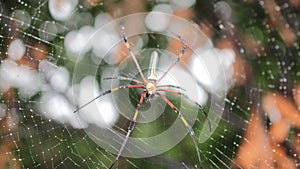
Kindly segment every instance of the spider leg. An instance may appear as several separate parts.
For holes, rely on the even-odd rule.
[[[138,63],[134,54],[133,50],[132,50],[128,41],[128,39],[126,35],[124,29],[125,31],[125,26],[121,24],[120,26],[121,32],[121,36],[123,39],[125,43],[125,45],[128,50],[130,55],[134,61],[137,68],[142,78],[145,83],[147,82],[147,80],[143,74],[139,64]]]
[[[119,90],[119,89],[134,88],[145,88],[145,86],[141,85],[123,85],[125,86],[121,86],[107,90],[102,93],[93,99],[89,101],[83,105],[77,108],[73,113],[76,113],[77,112],[88,105],[92,102],[101,97],[108,94]]]
[[[175,65],[180,61],[182,57],[185,52],[185,51],[187,48],[187,46],[183,38],[180,38],[182,37],[178,35],[178,37],[180,40],[183,46],[179,54],[178,55],[177,60],[171,64],[161,77],[157,80],[156,84],[163,79],[166,75],[171,69],[174,65]]]
[[[144,100],[144,98],[146,94],[146,92],[148,91],[144,90],[141,95],[139,102],[137,105],[136,110],[132,119],[130,122],[126,136],[121,146],[121,147],[118,152],[117,156],[116,156],[114,161],[109,168],[110,169],[113,167],[118,160],[128,141],[128,139],[135,126],[139,111],[140,108]]]
[[[199,108],[197,109],[200,109],[203,114],[204,114],[209,126],[210,132],[211,130],[211,125],[210,120],[209,120],[206,112],[202,106],[197,102],[189,97],[185,94],[181,92],[177,91],[170,90],[160,89],[156,90],[159,91],[160,91],[168,93],[176,94],[184,97],[188,100],[194,104]]]
[[[179,86],[171,85],[157,85],[158,90],[159,89],[164,88],[174,88],[179,89],[185,91],[187,90]]]
[[[201,160],[199,148],[196,140],[195,134],[192,128],[188,123],[186,119],[182,116],[182,114],[176,106],[169,100],[163,95],[159,93],[156,94],[158,95],[172,108],[174,112],[178,114],[178,116],[181,120],[185,126],[189,134],[193,141],[197,154],[200,165],[200,168],[202,169],[202,162]]]
[[[109,80],[114,79],[123,80],[136,82],[138,84],[143,84],[145,83],[131,77],[119,76],[115,76],[117,77],[106,77],[102,79],[105,80]]]

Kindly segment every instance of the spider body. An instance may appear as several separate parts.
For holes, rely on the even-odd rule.
[[[153,51],[151,54],[149,67],[148,71],[148,75],[146,83],[146,96],[149,97],[149,96],[151,97],[155,95],[157,87],[156,86],[157,77],[156,74],[156,69],[158,61],[158,55],[157,51]]]
[[[147,99],[158,96],[172,108],[184,125],[186,129],[193,141],[197,154],[198,159],[200,163],[200,168],[202,168],[200,153],[194,132],[192,128],[188,122],[185,118],[183,114],[163,93],[169,93],[181,96],[193,103],[202,111],[206,118],[210,128],[210,122],[208,118],[206,113],[201,105],[187,96],[187,95],[183,93],[184,89],[178,86],[170,85],[159,85],[159,82],[165,77],[172,67],[178,63],[181,59],[184,54],[187,47],[184,40],[179,36],[178,37],[181,42],[183,46],[178,55],[176,61],[172,63],[164,73],[158,79],[156,72],[158,61],[158,52],[154,50],[151,54],[147,78],[143,74],[139,64],[136,59],[135,55],[131,48],[127,38],[124,32],[125,28],[122,24],[120,27],[121,31],[121,37],[122,37],[126,47],[138,70],[142,79],[143,80],[139,80],[134,78],[121,76],[104,78],[104,80],[111,79],[115,79],[127,81],[130,81],[130,84],[117,87],[105,91],[96,97],[85,104],[76,109],[74,113],[78,112],[81,109],[97,99],[103,96],[117,91],[121,89],[131,89],[138,88],[142,89],[139,101],[137,104],[136,109],[129,124],[126,136],[122,143],[114,160],[110,167],[110,169],[115,165],[122,153],[128,141],[129,137],[135,126],[141,105],[144,103],[145,98]],[[131,84],[131,82],[135,83],[137,84]]]
[[[156,91],[156,84],[150,81],[150,83],[149,81],[146,85],[146,89],[147,91],[146,96],[150,97],[154,95],[155,95]]]

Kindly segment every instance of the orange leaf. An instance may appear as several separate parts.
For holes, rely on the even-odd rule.
[[[290,127],[288,122],[284,119],[283,119],[278,122],[274,123],[270,126],[270,132],[269,130],[270,138],[276,143],[280,143],[284,142],[285,139],[288,135]]]
[[[264,155],[268,154],[269,151],[270,153],[269,142],[268,137],[264,130],[263,122],[262,121],[257,109],[255,107],[253,111],[252,110],[252,115],[249,121],[244,138],[243,142],[242,142],[237,154],[236,160],[237,164],[243,168],[247,169],[248,168],[253,168],[253,165],[259,164],[260,160],[265,158]]]
[[[265,110],[268,114],[269,116],[276,111],[278,111],[282,117],[282,118],[286,119],[289,123],[298,127],[300,127],[300,113],[294,105],[292,101],[278,93],[268,93],[263,99],[263,106]]]

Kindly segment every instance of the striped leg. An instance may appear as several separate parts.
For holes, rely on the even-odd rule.
[[[132,81],[138,84],[143,84],[145,83],[131,77],[119,76],[115,76],[117,77],[109,77],[103,78],[103,80],[107,80],[116,79],[121,80]]]
[[[109,90],[105,91],[93,99],[81,106],[77,108],[74,112],[75,113],[77,112],[91,103],[97,99],[103,96],[119,90],[121,89],[132,88],[145,88],[145,86],[141,85],[124,85],[126,86],[121,86],[114,88],[113,88]]]
[[[130,122],[126,136],[116,157],[114,161],[109,168],[110,169],[113,167],[118,160],[121,154],[124,149],[126,144],[128,141],[128,139],[135,126],[139,111],[140,108],[144,100],[145,94],[146,96],[146,91],[143,91],[140,98],[139,103],[137,105],[136,110],[134,114],[133,118]]]
[[[170,90],[160,89],[156,90],[159,91],[160,91],[168,93],[176,94],[184,97],[188,100],[194,104],[199,108],[197,109],[200,109],[203,114],[204,114],[209,126],[210,132],[211,130],[211,125],[210,120],[209,120],[206,112],[202,106],[194,100],[190,98],[185,94],[181,92],[177,91]]]
[[[147,83],[147,80],[143,74],[139,64],[138,63],[134,54],[133,50],[131,48],[125,33],[124,31],[125,29],[124,25],[120,25],[121,33],[121,35],[125,43],[126,47],[128,50],[130,55],[134,61],[139,72],[144,82]]]
[[[193,141],[197,154],[200,165],[200,168],[202,169],[202,163],[200,155],[200,153],[196,139],[195,134],[192,128],[188,123],[186,119],[182,116],[182,114],[176,106],[174,106],[174,104],[169,101],[165,96],[159,93],[157,93],[174,111],[174,112],[178,114],[178,116],[181,120],[185,126],[189,134]]]
[[[185,89],[179,86],[171,85],[157,85],[157,89],[166,88],[174,88],[179,89],[185,91],[187,91]]]
[[[175,65],[180,61],[182,57],[185,52],[186,48],[187,50],[187,45],[185,43],[184,39],[181,38],[181,36],[178,36],[178,37],[183,45],[183,46],[178,56],[176,61],[172,64],[169,66],[169,67],[161,77],[157,80],[156,84],[163,79],[166,75],[171,69],[174,65]]]

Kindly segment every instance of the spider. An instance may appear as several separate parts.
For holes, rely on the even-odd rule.
[[[170,93],[176,95],[180,95],[194,104],[201,110],[205,117],[208,122],[209,128],[211,132],[211,125],[206,113],[202,106],[194,100],[190,98],[182,92],[183,88],[173,85],[160,85],[159,83],[167,74],[172,68],[175,65],[180,61],[184,54],[187,48],[187,46],[184,39],[179,36],[178,37],[182,45],[180,52],[177,56],[176,61],[171,64],[161,77],[157,78],[156,69],[158,61],[158,52],[154,50],[151,54],[149,68],[147,78],[144,75],[132,49],[125,33],[125,27],[122,25],[120,25],[121,36],[129,53],[135,64],[142,79],[143,80],[139,80],[132,77],[120,76],[103,78],[105,79],[103,80],[114,79],[125,81],[129,81],[135,83],[135,84],[124,85],[107,90],[85,104],[76,109],[74,113],[78,112],[81,109],[97,99],[103,96],[117,91],[121,89],[131,89],[138,88],[142,89],[141,95],[132,118],[130,121],[128,128],[127,133],[117,154],[109,169],[113,168],[113,167],[119,159],[128,141],[130,134],[134,130],[141,105],[144,103],[145,98],[151,98],[155,96],[162,98],[162,100],[168,104],[178,116],[183,123],[193,141],[197,154],[198,159],[200,164],[200,168],[202,168],[202,163],[199,148],[196,139],[194,131],[178,108],[165,96],[161,93]],[[172,88],[176,89],[178,90],[172,90]]]

